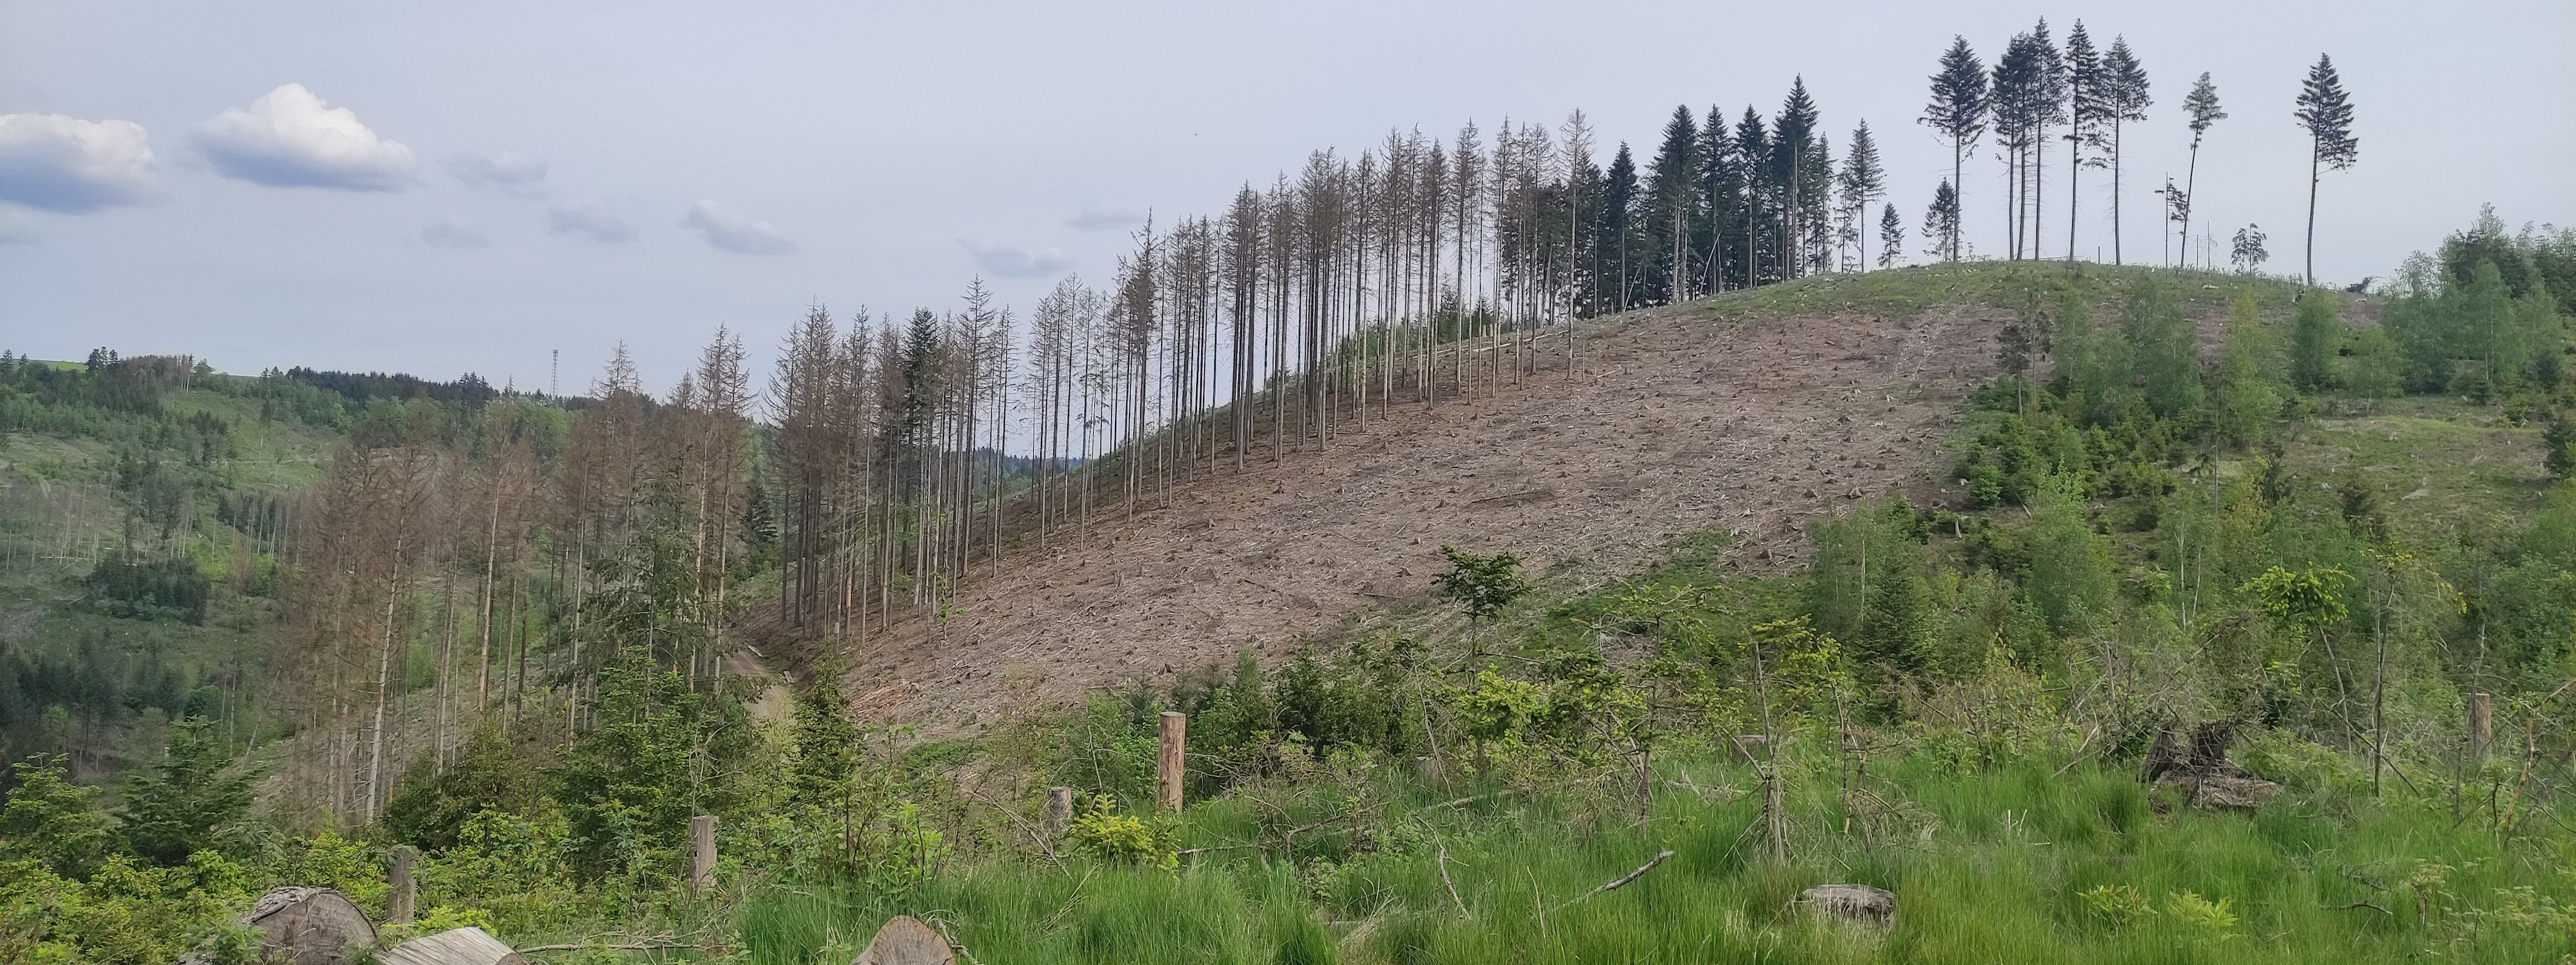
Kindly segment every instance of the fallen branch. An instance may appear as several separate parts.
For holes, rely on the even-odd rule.
[[[2355,902],[2344,906],[2337,906],[2338,910],[2358,909],[2365,908],[2379,912],[2384,915],[2393,917],[2393,913],[2385,908],[2369,902]]]
[[[1616,890],[1637,880],[1665,860],[1673,856],[1675,852],[1669,849],[1660,852],[1650,860],[1624,876],[1604,884],[1558,906],[1559,911],[1597,895]]]
[[[1175,852],[1176,855],[1184,856],[1215,852],[1256,848],[1262,846],[1256,843],[1239,844],[1182,849]]]
[[[1453,807],[1478,801],[1514,793],[1514,791],[1506,790],[1455,799],[1425,806],[1416,810],[1416,813],[1441,808]]]
[[[1434,834],[1437,849],[1436,865],[1445,889],[1463,919],[1472,917],[1465,905],[1446,867],[1449,857],[1445,847],[1445,840],[1431,824],[1417,815],[1412,818],[1427,830]]]
[[[515,949],[517,953],[524,954],[544,952],[585,950],[651,951],[699,947],[695,942],[660,942],[656,943],[570,943],[546,945]]]

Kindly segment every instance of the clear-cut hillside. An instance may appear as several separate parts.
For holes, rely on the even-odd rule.
[[[1011,551],[998,568],[968,578],[946,622],[909,618],[850,647],[849,691],[862,718],[915,725],[924,736],[969,732],[1018,702],[1069,699],[1088,688],[1155,680],[1249,650],[1270,661],[1370,610],[1421,598],[1443,566],[1439,546],[1515,553],[1562,579],[1605,579],[1652,563],[1674,537],[1718,526],[1739,535],[1730,560],[1753,569],[1788,567],[1806,551],[1803,521],[1856,497],[1937,486],[1938,441],[1965,391],[1995,366],[1997,333],[2008,313],[1971,298],[1946,305],[1892,305],[1867,293],[1888,284],[1819,278],[1775,291],[1631,313],[1582,325],[1575,375],[1566,375],[1561,337],[1546,339],[1539,375],[1504,379],[1499,391],[1473,401],[1405,406],[1326,447],[1193,479],[1128,521],[1115,510],[1095,517],[1091,538]]]

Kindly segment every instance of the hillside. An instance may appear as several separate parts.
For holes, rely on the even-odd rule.
[[[1498,391],[1471,401],[1408,406],[1329,446],[1234,470],[1230,463],[1126,515],[1104,510],[1092,535],[1040,551],[1023,540],[994,573],[971,575],[943,621],[915,614],[887,634],[848,638],[855,714],[941,736],[964,735],[1024,698],[1067,699],[1087,688],[1170,684],[1177,673],[1230,662],[1242,651],[1273,664],[1301,646],[1325,645],[1386,611],[1424,608],[1446,544],[1477,553],[1512,552],[1563,589],[1589,588],[1639,572],[1711,530],[1729,538],[1721,562],[1732,573],[1791,573],[1809,557],[1808,523],[1857,499],[1905,494],[1926,505],[1957,500],[1949,439],[1958,409],[1975,383],[1996,374],[1998,335],[2025,289],[2055,277],[2058,268],[1990,264],[1931,267],[1800,281],[1582,323],[1575,375],[1565,375],[1562,340],[1546,340],[1540,374],[1502,381]],[[2207,353],[2215,354],[2234,278],[2188,275],[2186,301]],[[2113,286],[2151,273],[2085,265],[2091,286]],[[2292,287],[2262,287],[2272,321],[2286,323]],[[2349,322],[2376,319],[2366,300]]]

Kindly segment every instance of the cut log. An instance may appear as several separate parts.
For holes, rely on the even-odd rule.
[[[911,916],[897,916],[882,926],[867,948],[853,960],[852,965],[955,965],[956,960],[946,939],[939,933]]]
[[[263,932],[263,959],[274,965],[352,965],[361,952],[375,943],[377,933],[367,918],[345,895],[330,889],[290,886],[274,889],[257,900],[242,920]]]
[[[1797,900],[1800,905],[1830,918],[1851,924],[1868,926],[1882,931],[1892,928],[1896,905],[1894,893],[1876,887],[1858,884],[1828,884],[1805,889]]]
[[[378,954],[377,965],[528,965],[528,960],[510,947],[479,928],[468,926],[420,937]]]

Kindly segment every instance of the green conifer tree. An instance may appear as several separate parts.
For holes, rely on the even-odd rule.
[[[247,768],[236,768],[209,720],[194,718],[174,723],[163,759],[127,786],[118,814],[125,847],[137,855],[162,866],[183,865],[195,851],[223,849],[230,833],[249,812],[256,773]]]
[[[1692,278],[1692,228],[1698,172],[1699,129],[1688,107],[1678,104],[1666,125],[1655,156],[1650,160],[1639,226],[1644,264],[1655,269],[1641,279],[1647,301],[1668,304],[1689,297]]]
[[[2188,251],[2190,220],[2196,196],[2196,174],[2197,154],[2206,132],[2215,122],[2228,116],[2221,106],[2209,73],[2203,72],[2184,100],[2184,110],[2192,136],[2185,185],[2176,209],[2184,253]],[[2188,254],[2183,254],[2183,260],[2188,263]]]
[[[111,835],[106,815],[98,809],[95,789],[70,783],[67,774],[67,756],[38,754],[11,764],[13,788],[0,806],[0,863],[17,860],[33,860],[59,876],[84,878],[103,856]]]
[[[1937,71],[1931,77],[1931,99],[1919,121],[1934,129],[1953,149],[1953,172],[1942,191],[1951,195],[1948,218],[1937,223],[1943,233],[1935,256],[1952,262],[1961,258],[1957,190],[1963,176],[1964,158],[1985,130],[1989,95],[1987,74],[1980,60],[1962,36],[1957,36],[1941,57]],[[1936,222],[1927,219],[1926,230],[1932,230]]]
[[[1837,182],[1839,197],[1837,230],[1840,244],[1849,244],[1855,252],[1853,270],[1867,270],[1865,211],[1885,193],[1885,170],[1868,124],[1864,119],[1855,128]]]
[[[2310,132],[2312,140],[2311,186],[2307,229],[2306,280],[2312,286],[2315,282],[2313,259],[2317,191],[2323,170],[2345,170],[2357,160],[2357,138],[2352,135],[2353,108],[2329,57],[2322,53],[2304,81],[2294,114],[2301,126]]]
[[[1892,267],[1902,253],[1904,233],[1900,215],[1894,204],[1882,205],[1883,213],[1879,225],[1879,236],[1881,250],[1877,257],[1878,268],[1885,269]]]
[[[2148,74],[2123,37],[2116,37],[2103,58],[2102,96],[2109,133],[2108,148],[2113,180],[2112,203],[2114,264],[2123,264],[2121,244],[2121,214],[2123,161],[2122,136],[2124,124],[2146,120],[2146,108],[2152,104]]]

